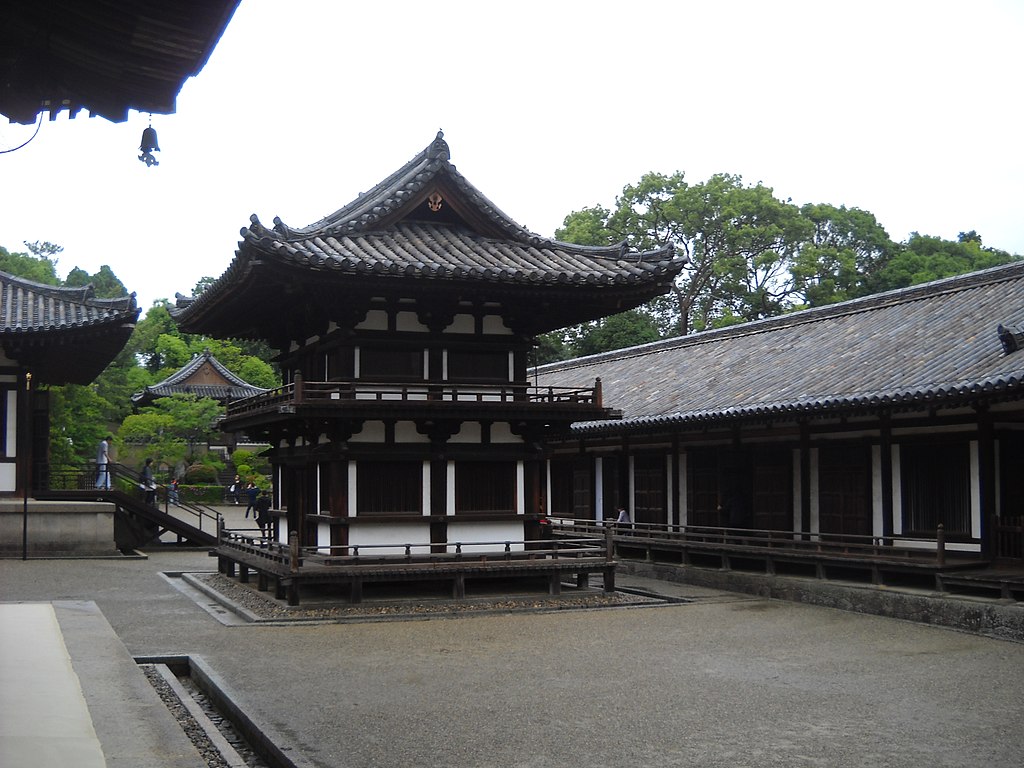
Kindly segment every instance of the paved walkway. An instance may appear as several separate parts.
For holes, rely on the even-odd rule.
[[[167,713],[130,657],[189,654],[215,673],[240,706],[302,766],[520,766],[524,768],[594,768],[626,766],[959,766],[1019,767],[1024,748],[1024,645],[903,622],[624,576],[622,584],[662,590],[693,599],[691,604],[607,610],[517,613],[394,623],[225,626],[176,588],[168,573],[214,570],[214,561],[202,552],[167,552],[142,560],[0,562],[0,623],[9,624],[7,611],[27,611],[41,625],[21,628],[4,641],[19,649],[39,638],[57,639],[43,608],[10,604],[51,604],[72,668],[52,690],[41,672],[32,676],[54,701],[85,702],[107,766],[201,766],[166,725]],[[51,722],[44,734],[83,733],[81,716],[75,729]],[[6,692],[16,671],[6,666],[0,686]],[[42,666],[61,667],[58,647]]]

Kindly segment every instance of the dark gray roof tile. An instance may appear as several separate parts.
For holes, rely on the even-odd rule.
[[[851,411],[879,405],[906,406],[928,403],[967,402],[974,396],[1020,391],[1024,380],[1024,350],[1005,355],[996,330],[1001,323],[1014,328],[1024,327],[1024,261],[1010,265],[857,300],[760,321],[541,367],[537,373],[540,386],[555,386],[601,377],[605,404],[623,411],[623,422],[593,422],[577,426],[581,432],[638,428],[653,424],[720,421],[736,418]]]

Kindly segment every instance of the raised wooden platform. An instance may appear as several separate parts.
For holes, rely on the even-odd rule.
[[[258,590],[267,591],[273,583],[277,599],[286,599],[289,605],[299,605],[302,585],[335,584],[347,587],[350,603],[361,603],[364,584],[373,582],[446,581],[451,583],[453,599],[466,598],[466,580],[502,578],[518,579],[542,577],[547,580],[549,594],[560,594],[563,579],[575,579],[577,588],[587,587],[591,573],[602,573],[604,592],[615,591],[615,564],[603,542],[591,539],[548,541],[476,543],[470,545],[448,544],[443,552],[430,552],[439,545],[419,543],[406,545],[404,554],[372,554],[374,547],[299,548],[259,539],[228,533],[212,553],[217,557],[220,573],[248,582],[251,572],[256,573]],[[495,546],[494,551],[477,551],[484,546]],[[474,551],[463,552],[463,545]]]

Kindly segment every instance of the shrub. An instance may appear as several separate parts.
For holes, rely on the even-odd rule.
[[[217,482],[217,471],[214,466],[206,464],[192,464],[186,470],[184,478],[186,483],[191,485],[213,483]]]

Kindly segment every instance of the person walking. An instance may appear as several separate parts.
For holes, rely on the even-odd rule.
[[[247,506],[245,512],[245,518],[248,519],[250,510],[252,510],[254,520],[257,516],[257,502],[259,493],[259,489],[252,480],[246,486]]]
[[[269,512],[271,504],[269,493],[267,490],[263,490],[261,494],[255,502],[255,513],[256,521],[260,529],[261,537],[267,537],[268,529],[270,522],[270,516]]]
[[[239,499],[243,490],[242,481],[240,475],[236,474],[232,483],[229,489],[229,495],[233,498],[233,502],[235,505],[239,504]]]
[[[110,443],[114,439],[109,435],[101,440],[97,449],[97,477],[95,485],[95,489],[110,490],[111,486],[110,468]]]
[[[151,506],[155,506],[156,502],[157,488],[152,467],[153,458],[146,458],[141,475],[142,479],[142,486],[145,493],[145,503]]]

